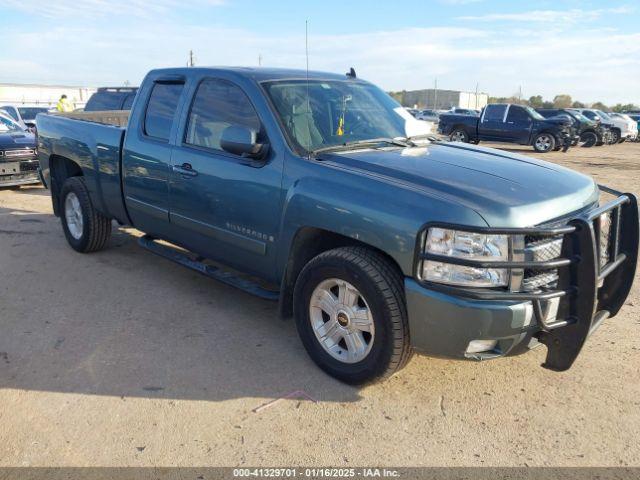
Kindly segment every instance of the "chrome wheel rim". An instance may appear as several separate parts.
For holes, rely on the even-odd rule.
[[[83,229],[83,221],[81,205],[76,194],[71,192],[65,197],[65,217],[68,230],[74,239],[78,240],[82,237]]]
[[[460,131],[457,131],[452,134],[452,141],[457,142],[463,142],[465,141],[465,137],[464,132]]]
[[[550,149],[551,147],[551,137],[547,135],[540,135],[536,140],[536,147],[540,150],[541,150],[545,151]]]
[[[344,363],[356,363],[365,359],[370,352],[375,338],[375,328],[372,314],[367,302],[360,292],[350,283],[340,279],[332,278],[323,281],[315,288],[311,296],[309,311],[309,315],[311,326],[319,343],[325,351],[334,358]]]

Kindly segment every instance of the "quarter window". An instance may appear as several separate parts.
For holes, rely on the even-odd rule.
[[[488,105],[486,108],[483,121],[487,122],[488,121],[503,121],[504,116],[507,106],[505,105]]]
[[[144,125],[144,131],[149,136],[168,141],[179,98],[184,86],[183,84],[156,83],[153,88],[146,111]]]
[[[230,126],[241,126],[260,132],[260,121],[251,103],[243,91],[236,85],[227,81],[215,79],[209,79],[203,81],[199,86],[194,98],[189,117],[185,137],[185,143],[193,145],[217,150],[221,150],[220,141],[223,131]]]

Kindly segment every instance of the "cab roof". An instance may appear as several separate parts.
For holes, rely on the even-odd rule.
[[[275,80],[302,79],[312,79],[339,80],[352,79],[346,73],[340,74],[317,71],[307,71],[303,69],[274,68],[268,67],[228,67],[224,66],[214,67],[187,67],[156,69],[152,71],[155,74],[163,74],[183,75],[187,77],[195,72],[202,73],[204,72],[213,74],[222,72],[233,73],[239,76],[252,79],[256,82],[270,81]]]

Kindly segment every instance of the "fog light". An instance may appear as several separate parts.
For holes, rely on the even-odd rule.
[[[498,341],[496,340],[472,340],[469,344],[467,348],[466,353],[481,353],[490,351],[494,350],[497,345]]]

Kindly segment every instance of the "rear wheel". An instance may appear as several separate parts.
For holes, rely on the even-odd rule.
[[[361,384],[390,376],[406,364],[411,354],[408,325],[402,277],[385,258],[373,251],[362,247],[344,247],[325,252],[312,259],[304,268],[297,279],[294,294],[294,314],[298,331],[303,344],[310,356],[321,369],[340,380],[352,384]]]
[[[533,144],[534,150],[540,153],[546,153],[555,149],[556,143],[554,136],[548,133],[539,133],[535,138]]]
[[[64,182],[61,193],[60,202],[61,221],[66,238],[70,246],[78,252],[86,253],[101,250],[107,242],[111,233],[111,220],[99,213],[92,204],[84,179],[80,177],[71,177]]]
[[[468,143],[469,141],[469,136],[467,132],[463,129],[458,128],[453,131],[450,136],[450,140],[454,142],[459,142]]]

